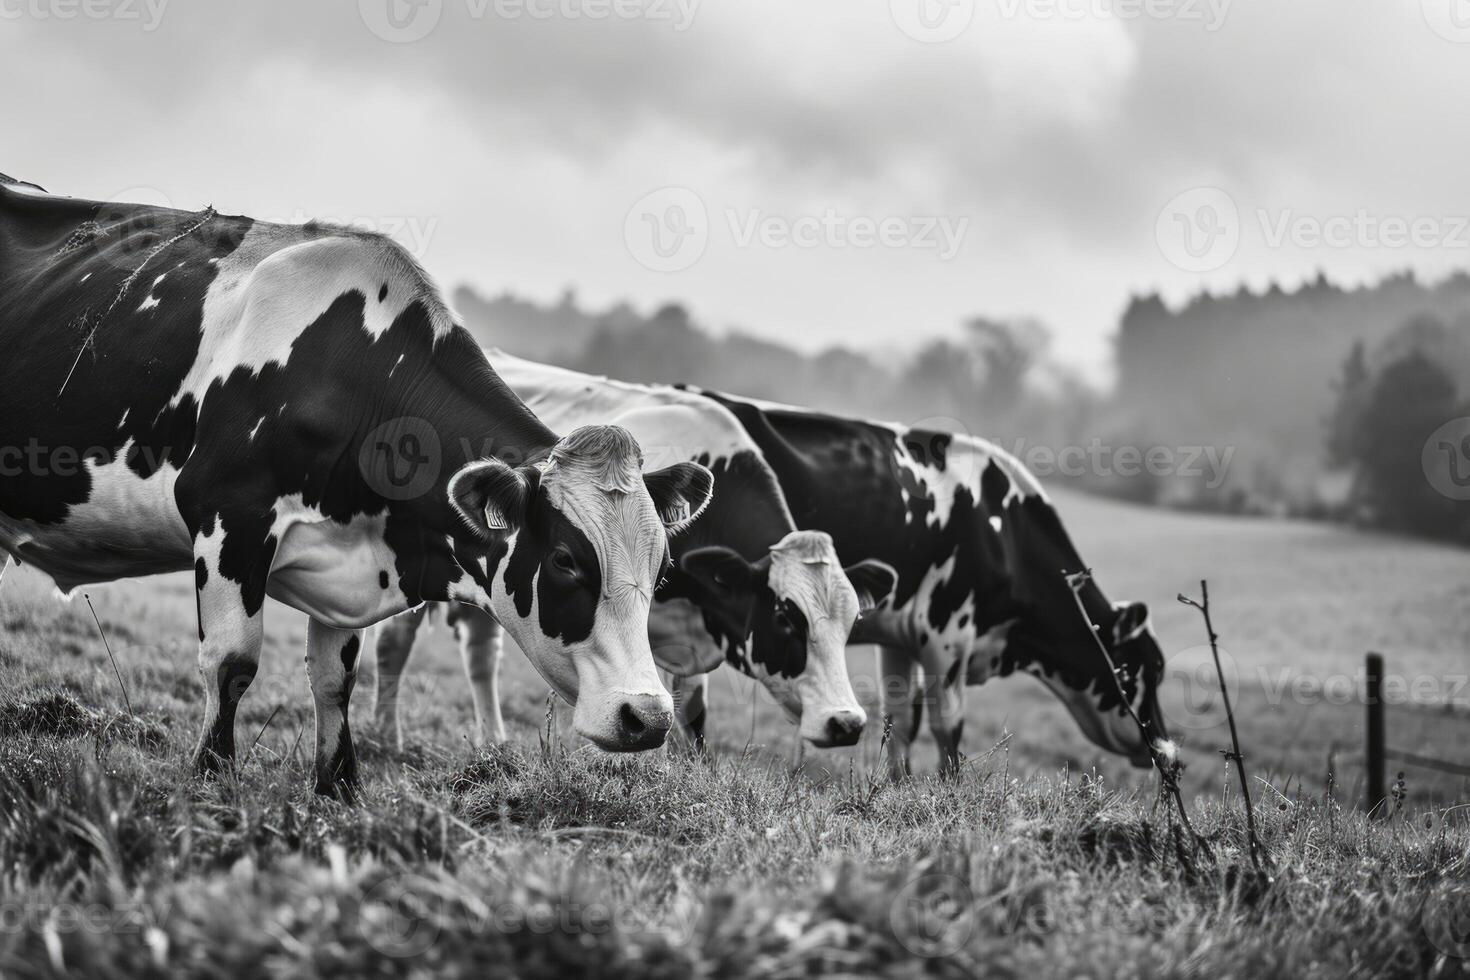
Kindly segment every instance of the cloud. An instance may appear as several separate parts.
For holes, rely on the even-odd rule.
[[[436,27],[417,43],[391,44],[370,32],[356,5],[279,2],[167,6],[155,32],[124,21],[25,17],[0,22],[0,84],[8,94],[0,169],[69,191],[101,195],[147,182],[189,207],[225,196],[265,213],[412,213],[438,222],[426,261],[443,278],[513,286],[546,296],[575,281],[591,299],[689,299],[706,318],[817,343],[877,344],[950,329],[969,313],[1035,313],[1054,326],[1064,355],[1095,363],[1130,291],[1159,287],[1176,296],[1249,278],[1310,276],[1319,267],[1361,277],[1409,263],[1440,271],[1464,260],[1451,254],[1267,249],[1248,234],[1231,265],[1201,277],[1168,266],[1152,236],[1159,209],[1182,190],[1205,183],[1226,188],[1247,216],[1264,207],[1327,213],[1361,207],[1412,214],[1457,203],[1470,135],[1448,115],[1470,78],[1470,50],[1430,31],[1416,4],[1298,0],[1291,4],[1227,4],[1218,31],[1184,18],[1141,20],[1105,15],[1107,0],[1017,0],[978,4],[975,22],[949,44],[923,44],[904,34],[879,0],[701,2],[681,31],[675,0],[658,0],[676,19],[497,16],[496,0],[442,0]],[[716,238],[700,263],[676,277],[651,273],[631,260],[621,238],[627,208],[665,184],[695,189],[719,223],[728,209],[794,216],[832,208],[871,216],[945,214],[970,220],[964,248],[952,263],[924,255],[845,250],[752,252]],[[590,0],[530,0],[581,12]]]

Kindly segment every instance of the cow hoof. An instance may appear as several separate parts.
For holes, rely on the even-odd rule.
[[[358,798],[358,787],[355,781],[350,781],[337,778],[328,778],[318,777],[315,786],[315,793],[320,796],[334,800],[347,805],[355,805]]]

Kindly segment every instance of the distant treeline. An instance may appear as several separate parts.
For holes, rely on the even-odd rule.
[[[1143,502],[1222,511],[1333,517],[1468,541],[1467,505],[1437,492],[1421,466],[1420,450],[1437,427],[1470,411],[1470,275],[1460,274],[1431,287],[1403,274],[1369,287],[1343,289],[1321,278],[1298,289],[1201,296],[1174,311],[1154,295],[1135,298],[1121,320],[1115,348],[1116,385],[1101,393],[1055,363],[1046,329],[1034,321],[973,318],[954,337],[903,348],[906,327],[894,331],[895,354],[836,347],[813,354],[738,331],[717,335],[694,323],[684,307],[671,303],[646,316],[623,304],[601,313],[583,309],[569,292],[558,304],[542,306],[506,294],[490,300],[461,287],[454,304],[481,342],[527,357],[631,381],[681,381],[848,414],[969,431],[1013,450],[1044,477]]]

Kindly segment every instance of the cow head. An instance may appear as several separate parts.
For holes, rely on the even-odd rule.
[[[720,619],[727,634],[750,639],[750,658],[740,665],[765,685],[792,720],[799,723],[802,737],[817,747],[856,744],[867,719],[855,696],[848,675],[845,652],[849,634],[859,614],[882,602],[893,591],[897,574],[886,564],[871,560],[843,569],[827,533],[797,530],[787,535],[754,563],[726,547],[706,547],[688,552],[680,561],[681,568],[697,583],[700,605]]]
[[[1018,463],[997,453],[983,474],[983,491],[978,523],[986,550],[1005,571],[997,590],[1005,596],[991,601],[993,627],[984,657],[971,656],[969,678],[975,684],[991,674],[1019,670],[1035,675],[1060,698],[1089,740],[1143,768],[1151,764],[1151,743],[1168,738],[1158,699],[1165,663],[1143,602],[1111,604],[1090,574],[1078,575],[1085,567],[1051,502]],[[1126,708],[1125,697],[1149,733],[1145,739]],[[1124,691],[1122,699],[1107,664],[1110,657]]]
[[[672,722],[672,701],[657,676],[648,637],[648,617],[654,590],[669,559],[667,535],[685,527],[708,503],[714,478],[703,466],[684,462],[644,476],[641,449],[628,431],[615,426],[584,426],[558,442],[546,463],[514,468],[497,460],[480,460],[463,467],[448,485],[451,502],[473,535],[489,548],[481,570],[461,562],[478,587],[464,597],[495,615],[550,685],[575,707],[575,729],[605,749],[624,752],[660,746]]]
[[[1066,590],[1056,593],[1049,612],[1029,611],[1010,623],[1005,633],[1004,659],[1039,678],[1060,698],[1088,739],[1108,751],[1125,756],[1137,767],[1148,767],[1152,760],[1150,743],[1169,738],[1157,699],[1165,665],[1163,654],[1149,624],[1149,612],[1142,602],[1107,604],[1090,581],[1083,588],[1088,617],[1098,627],[1095,640],[1089,633],[1089,625]],[[1147,742],[1122,701],[1097,643],[1106,646],[1128,702],[1148,729]]]

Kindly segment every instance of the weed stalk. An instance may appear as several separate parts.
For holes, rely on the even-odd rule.
[[[1201,600],[1197,601],[1180,593],[1177,597],[1180,602],[1200,610],[1204,620],[1214,663],[1219,681],[1231,739],[1231,750],[1223,753],[1227,760],[1234,762],[1243,796],[1252,864],[1259,869],[1264,851],[1257,834],[1250,791],[1234,713],[1218,650],[1218,636],[1213,627],[1210,613],[1207,580],[1201,579]]]
[[[1076,605],[1105,661],[1121,702],[1140,732],[1164,788],[1173,799],[1182,823],[1189,834],[1194,847],[1213,859],[1213,854],[1207,843],[1194,829],[1188,815],[1178,781],[1179,763],[1167,758],[1158,746],[1147,725],[1140,717],[1130,701],[1124,688],[1116,665],[1106,645],[1099,634],[1099,627],[1092,623],[1081,597],[1081,590],[1091,579],[1091,568],[1075,573],[1061,572],[1070,588]]]

